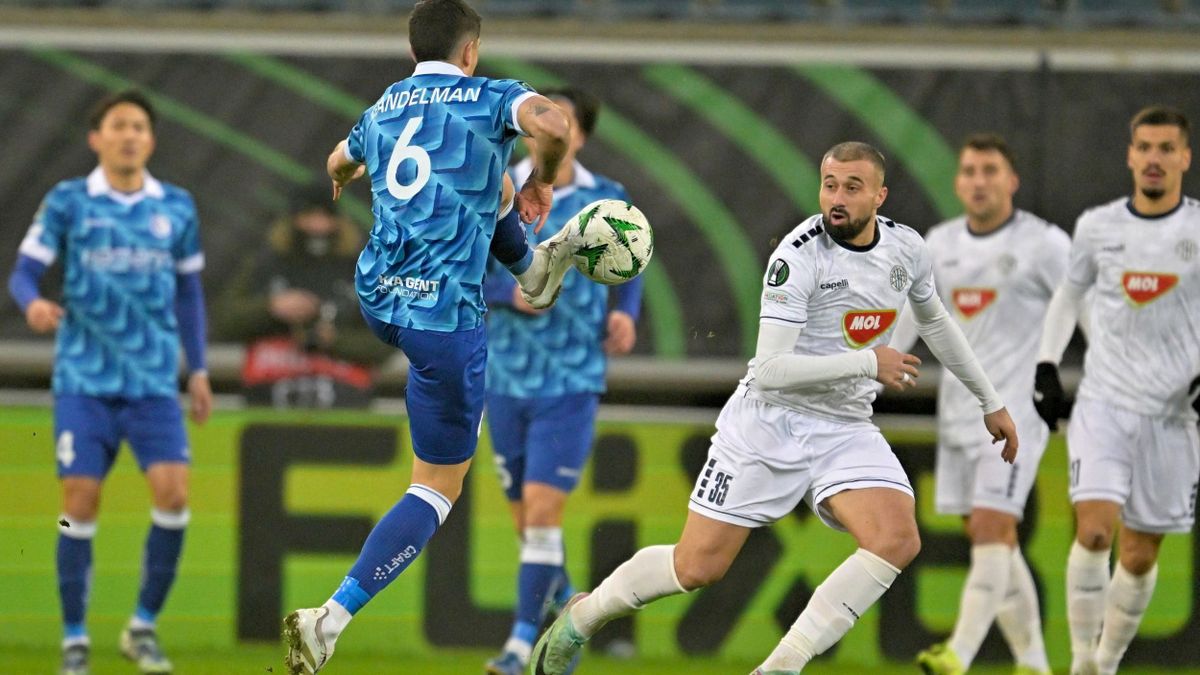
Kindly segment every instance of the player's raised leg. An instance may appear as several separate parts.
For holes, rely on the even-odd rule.
[[[812,658],[825,651],[843,637],[860,617],[882,596],[902,570],[915,558],[920,548],[912,495],[906,492],[887,488],[873,487],[840,492],[827,499],[820,505],[855,537],[860,548],[828,576],[814,592],[807,606],[773,652],[756,672],[765,675],[798,673]]]
[[[592,593],[577,595],[535,646],[530,669],[536,675],[561,675],[587,640],[611,620],[627,615],[660,598],[688,592],[714,583],[722,578],[746,541],[750,528],[719,521],[690,511],[679,543],[673,546],[653,546],[642,549],[615,570]]]
[[[486,334],[483,326],[464,331],[444,332],[405,329],[367,317],[368,323],[381,339],[403,350],[411,362],[406,401],[415,456],[412,483],[405,494],[377,524],[368,537],[358,559],[336,591],[322,607],[297,610],[285,619],[284,636],[289,648],[285,662],[292,673],[314,673],[320,670],[333,654],[335,642],[355,614],[405,570],[415,560],[439,526],[443,524],[462,489],[462,483],[474,455],[484,402],[484,373],[486,362]]]

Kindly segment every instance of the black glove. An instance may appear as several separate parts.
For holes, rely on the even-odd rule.
[[[1033,399],[1035,408],[1040,417],[1045,421],[1051,431],[1057,431],[1058,421],[1063,415],[1065,411],[1065,397],[1056,365],[1049,362],[1037,363],[1035,374],[1035,383]]]

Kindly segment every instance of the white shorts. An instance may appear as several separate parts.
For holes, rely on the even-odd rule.
[[[706,462],[697,479],[689,503],[690,510],[709,518],[750,528],[771,524],[792,512],[803,498],[827,526],[842,530],[846,529],[821,504],[832,495],[848,490],[881,486],[914,495],[904,470],[876,426],[868,422],[834,422],[742,396],[739,391],[722,409]]]
[[[1040,425],[1040,433],[1034,432],[1032,438],[1023,434],[1016,461],[1010,466],[1000,456],[1001,444],[992,444],[986,434],[977,443],[965,445],[938,444],[935,476],[937,513],[968,516],[974,508],[989,509],[1012,515],[1022,521],[1027,500],[1035,482],[1038,467],[1046,447],[1049,432],[1044,425]],[[1038,429],[1027,425],[1025,429]]]
[[[1068,430],[1070,497],[1073,503],[1088,500],[1103,500],[1123,505],[1122,520],[1130,529],[1150,533],[1187,532],[1193,527],[1197,494],[1200,483],[1200,433],[1195,422],[1184,419],[1144,415],[1088,399],[1075,402]]]

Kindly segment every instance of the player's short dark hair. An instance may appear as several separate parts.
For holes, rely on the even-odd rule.
[[[414,7],[409,19],[409,42],[417,62],[447,60],[464,41],[478,39],[481,29],[481,16],[463,0],[421,0]]]
[[[560,98],[569,101],[574,108],[574,115],[584,135],[590,137],[596,127],[601,106],[600,99],[585,90],[572,86],[565,86],[541,90],[540,93],[550,99]]]
[[[1182,111],[1173,107],[1157,105],[1144,108],[1134,115],[1130,123],[1131,138],[1139,126],[1176,126],[1180,131],[1185,141],[1190,138],[1190,123]]]
[[[821,159],[822,166],[826,160],[831,158],[840,162],[845,162],[865,160],[873,164],[879,173],[882,182],[886,174],[884,155],[872,145],[862,142],[850,141],[837,144],[828,150]]]
[[[96,103],[89,112],[88,120],[89,128],[94,131],[99,129],[109,111],[115,106],[126,103],[135,105],[143,109],[147,115],[152,130],[154,129],[156,118],[156,113],[148,98],[140,92],[134,89],[129,89],[107,95]]]
[[[1003,156],[1008,163],[1010,168],[1015,171],[1016,167],[1015,155],[1005,138],[995,132],[982,132],[969,135],[964,140],[960,149],[960,157],[962,152],[968,149],[979,151],[994,151]]]

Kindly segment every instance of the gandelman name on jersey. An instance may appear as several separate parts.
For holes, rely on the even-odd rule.
[[[929,253],[918,232],[879,215],[876,220],[877,239],[869,245],[860,247],[839,243],[825,232],[822,216],[816,214],[790,232],[773,253],[764,280],[760,322],[800,328],[794,353],[821,356],[884,345],[907,298],[926,301],[935,293]],[[831,382],[779,392],[764,391],[757,387],[751,374],[741,382],[751,397],[817,416],[837,420],[868,420],[875,391],[868,378]]]

